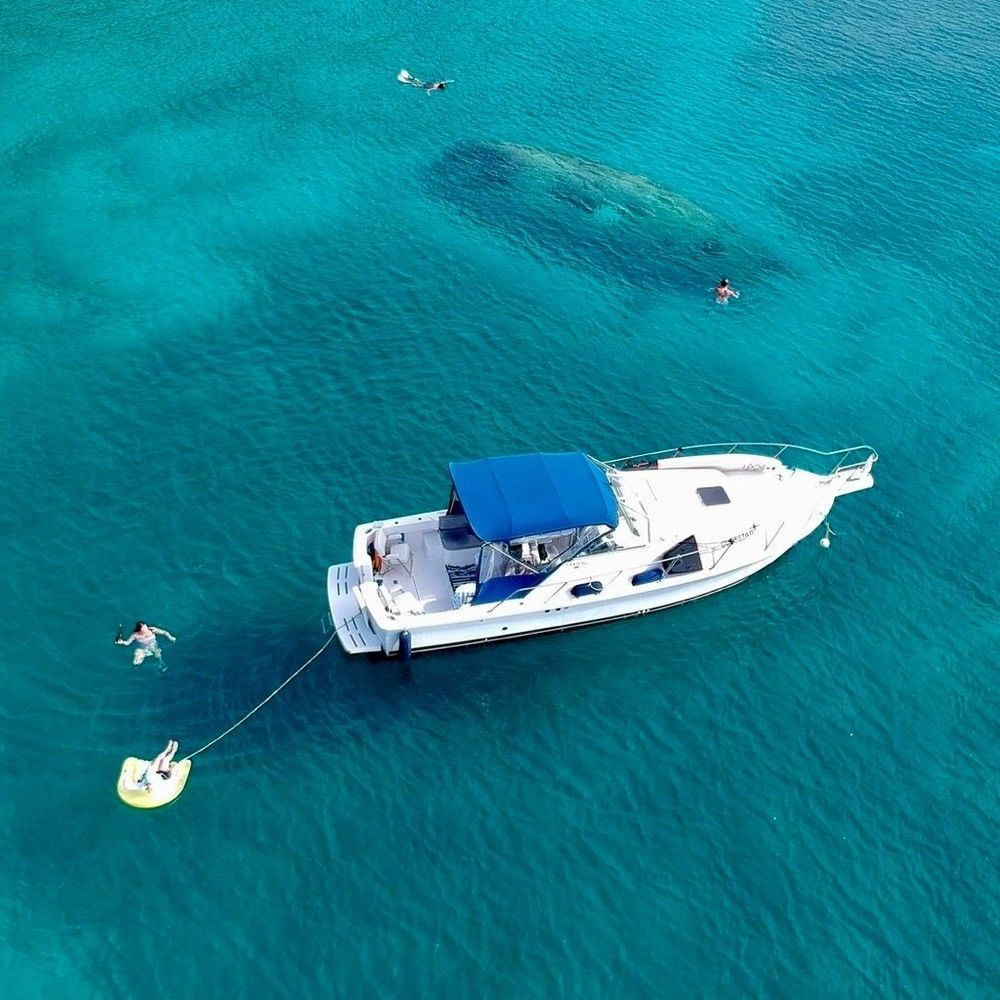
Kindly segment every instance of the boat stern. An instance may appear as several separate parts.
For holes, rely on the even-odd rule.
[[[360,601],[360,579],[356,566],[352,563],[343,563],[330,566],[328,571],[327,588],[332,625],[345,652],[352,654],[365,653],[379,653],[383,651],[379,637]]]

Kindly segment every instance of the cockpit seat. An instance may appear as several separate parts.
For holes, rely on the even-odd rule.
[[[394,567],[401,567],[411,574],[413,557],[409,544],[403,541],[404,535],[400,533],[387,534],[382,526],[375,529],[372,541],[372,551],[381,558],[381,566],[383,574]]]

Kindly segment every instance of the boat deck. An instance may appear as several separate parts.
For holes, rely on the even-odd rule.
[[[453,606],[453,589],[447,567],[474,567],[479,557],[479,545],[469,548],[445,548],[436,521],[421,520],[410,524],[402,523],[393,529],[412,550],[412,565],[410,569],[396,563],[390,563],[383,577],[383,584],[402,613],[424,613],[451,610]]]
[[[728,470],[715,468],[670,466],[666,468],[630,470],[621,475],[625,502],[641,511],[647,520],[648,540],[670,541],[675,538],[681,525],[686,534],[693,534],[705,541],[717,541],[748,522],[768,523],[782,506],[775,503],[776,490],[797,489],[800,482],[803,487],[811,488],[815,481],[795,480],[793,471],[786,468],[752,470]]]
[[[789,487],[794,473],[777,462],[766,468],[750,464],[750,468],[722,469],[672,460],[659,467],[631,470],[621,474],[623,500],[631,512],[630,519],[623,518],[612,536],[618,549],[630,549],[661,541],[667,546],[692,533],[702,542],[715,542],[746,528],[751,523],[773,521],[775,489]],[[404,541],[413,555],[410,567],[390,560],[382,578],[382,587],[400,614],[424,614],[451,610],[455,607],[452,577],[464,570],[473,577],[480,546],[456,547],[453,537],[442,538],[437,517],[420,516],[413,519],[398,519],[388,529],[392,543]]]

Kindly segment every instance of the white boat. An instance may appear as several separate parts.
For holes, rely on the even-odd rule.
[[[351,562],[329,567],[328,592],[332,623],[346,652],[408,657],[413,652],[465,646],[593,624],[657,611],[720,591],[761,570],[823,524],[836,498],[874,486],[871,470],[878,453],[866,445],[828,453],[791,445],[726,444],[685,447],[603,462],[579,452],[519,455],[450,464],[452,494],[447,509],[361,524],[355,529]]]

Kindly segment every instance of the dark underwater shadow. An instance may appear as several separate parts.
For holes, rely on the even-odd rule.
[[[787,266],[730,223],[681,196],[643,177],[583,159],[516,144],[467,141],[448,149],[426,175],[430,194],[463,217],[489,228],[514,243],[544,257],[590,270],[602,276],[643,290],[672,290],[703,295],[723,273],[737,280],[759,282],[763,277],[789,274]]]

